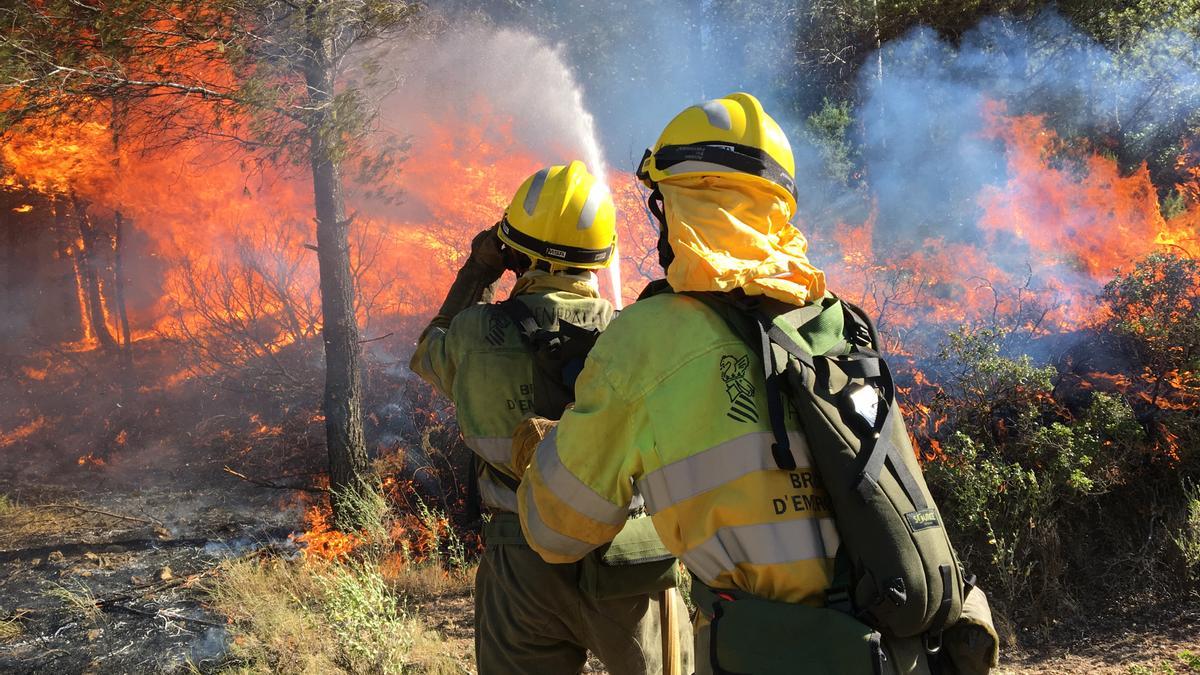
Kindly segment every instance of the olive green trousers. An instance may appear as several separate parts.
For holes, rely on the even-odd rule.
[[[579,590],[580,564],[549,564],[525,544],[514,516],[503,514],[485,527],[485,547],[476,578],[475,607],[475,651],[479,675],[575,675],[583,670],[588,649],[600,659],[612,675],[656,675],[663,671],[658,600],[648,595],[606,600],[591,599]],[[693,669],[691,628],[686,608],[676,592],[672,594],[678,619],[678,642],[682,656],[682,672],[689,675]]]

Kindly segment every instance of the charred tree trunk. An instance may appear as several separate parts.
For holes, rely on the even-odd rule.
[[[113,299],[116,306],[118,323],[122,345],[122,367],[125,372],[124,380],[128,384],[132,384],[132,356],[131,333],[125,297],[125,274],[123,253],[125,232],[125,220],[120,210],[115,212],[114,221]]]
[[[308,124],[316,219],[326,373],[323,401],[334,521],[339,529],[359,529],[363,514],[355,507],[361,500],[353,498],[367,490],[365,478],[368,467],[361,412],[362,398],[361,350],[354,308],[354,291],[348,236],[349,223],[345,216],[340,170],[337,158],[337,135],[332,109],[336,60],[329,17],[323,15],[321,3],[315,1],[308,5],[307,22],[309,55],[304,72],[312,111]]]
[[[116,306],[119,331],[123,348],[122,359],[122,367],[126,373],[124,379],[129,385],[132,375],[132,356],[131,333],[126,304],[124,259],[125,221],[122,211],[118,208],[114,214],[113,265],[113,299]],[[118,100],[112,102],[110,126],[113,157],[114,173],[119,180],[121,176],[120,156],[121,134],[125,112]]]
[[[103,299],[100,286],[100,278],[96,262],[95,247],[97,239],[97,234],[86,211],[86,206],[73,193],[71,197],[73,212],[73,217],[80,236],[78,260],[91,331],[105,350],[114,351],[118,348],[116,341],[108,327],[105,317]]]
[[[75,291],[71,296],[72,301],[69,312],[69,320],[72,324],[72,328],[66,340],[84,340],[88,334],[86,305],[79,299],[85,297],[85,290],[82,282],[79,258],[76,248],[77,228],[70,227],[68,223],[70,219],[65,202],[61,197],[55,197],[52,203],[55,231],[59,240],[57,249],[64,260],[68,260],[72,268],[70,284]]]

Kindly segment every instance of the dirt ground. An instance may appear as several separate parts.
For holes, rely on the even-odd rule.
[[[0,491],[10,503],[0,510],[0,673],[122,673],[183,672],[193,665],[219,662],[227,648],[226,620],[202,605],[200,588],[224,558],[255,552],[296,555],[295,545],[287,538],[301,520],[296,500],[279,491],[259,489],[220,472],[222,457],[197,454],[170,467],[150,463],[152,455],[113,458],[104,468],[67,462],[54,468],[52,480],[42,475],[46,467],[27,467],[30,458],[14,452],[6,456]]]
[[[293,493],[256,487],[228,476],[218,477],[219,467],[198,461],[186,473],[86,467],[63,468],[56,483],[31,488],[0,477],[0,494],[15,497],[16,505],[0,512],[0,673],[165,673],[214,670],[225,657],[229,639],[224,618],[203,605],[202,587],[222,560],[239,555],[297,555],[297,548],[286,536],[300,525],[300,513]],[[1187,651],[1200,656],[1200,599],[1182,605],[1134,611],[1116,610],[1085,625],[1058,625],[1045,635],[1025,639],[1032,646],[1006,649],[1000,673],[1070,673],[1143,675],[1200,672],[1184,660]],[[431,626],[446,636],[455,658],[471,659],[473,608],[469,591],[461,588],[423,601],[416,608]],[[182,489],[194,470],[206,474],[205,489]],[[605,672],[594,661],[587,672]],[[127,476],[139,476],[140,483],[129,483]]]
[[[1091,675],[1165,675],[1189,673],[1200,673],[1200,597],[1189,602],[1167,606],[1159,605],[1131,611],[1117,608],[1091,621],[1055,626],[1046,640],[1037,639],[1038,647],[1013,647],[1003,656],[1001,673],[1026,673],[1044,675],[1063,673],[1087,673]]]

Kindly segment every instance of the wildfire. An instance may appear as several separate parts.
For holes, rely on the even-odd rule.
[[[1093,326],[1103,317],[1092,299],[1108,279],[1147,254],[1200,237],[1200,202],[1190,200],[1188,209],[1168,221],[1163,218],[1154,185],[1145,164],[1124,176],[1115,160],[1061,139],[1040,115],[1008,115],[1002,102],[992,101],[982,111],[985,137],[1003,144],[1008,162],[1006,182],[985,188],[976,198],[982,212],[977,224],[980,237],[974,244],[933,237],[906,247],[894,245],[885,250],[876,247],[874,232],[879,214],[873,211],[863,224],[839,223],[831,237],[841,253],[827,269],[836,289],[877,315],[891,333],[907,337],[900,344],[888,344],[894,353],[910,354],[917,334],[930,327],[980,322],[1002,316],[1016,317],[1020,327],[1035,335]],[[1196,183],[1178,186],[1181,194],[1200,194]]]
[[[46,427],[47,423],[47,419],[43,416],[39,416],[26,423],[6,433],[0,434],[0,447],[8,447],[25,440],[37,433]]]
[[[362,537],[353,533],[344,533],[332,528],[330,523],[331,513],[328,506],[315,504],[305,510],[306,531],[294,537],[295,541],[304,544],[303,554],[307,557],[331,561],[344,559],[364,542]]]
[[[87,466],[102,467],[107,465],[107,462],[104,458],[96,456],[93,452],[88,452],[88,453],[78,458],[76,463],[80,466]]]

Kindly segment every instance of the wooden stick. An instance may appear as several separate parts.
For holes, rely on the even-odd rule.
[[[660,607],[660,624],[662,641],[663,675],[681,675],[681,663],[678,636],[678,619],[675,609],[675,588],[670,588],[660,592],[658,600]]]
[[[327,493],[330,489],[316,486],[308,486],[302,485],[298,486],[281,484],[273,481],[261,479],[255,479],[234,470],[228,466],[224,466],[223,471],[239,479],[261,487],[275,489],[294,490],[321,493]]]
[[[386,339],[394,335],[394,331],[381,336],[373,338],[359,340],[357,344],[365,344],[382,340]]]
[[[213,627],[223,628],[228,625],[224,623],[219,623],[204,619],[191,617],[179,614],[163,609],[152,611],[146,610],[129,605],[121,604],[113,604],[106,607],[110,609],[123,611],[139,615],[155,618],[162,618],[180,621],[185,621]]]
[[[28,508],[47,509],[54,508],[67,509],[107,516],[117,519],[162,527],[162,522],[157,520],[149,520],[82,506],[78,504],[68,504],[50,503],[46,504],[33,505]]]

